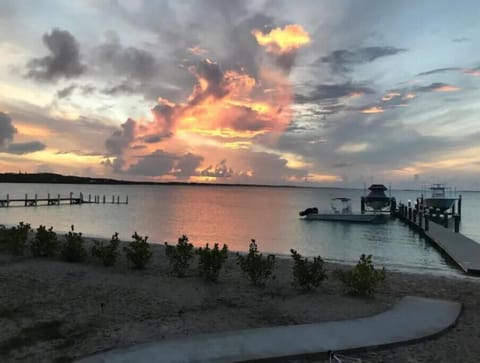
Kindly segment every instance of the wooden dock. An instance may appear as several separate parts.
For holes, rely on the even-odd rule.
[[[458,232],[459,218],[447,219],[440,224],[431,221],[429,215],[413,211],[405,206],[400,205],[398,210],[394,215],[403,221],[413,229],[429,240],[433,245],[439,249],[454,261],[465,273],[472,274],[480,274],[480,244]],[[453,224],[455,227],[456,232],[449,227]]]
[[[128,196],[123,200],[121,201],[119,196],[112,195],[111,201],[106,195],[100,196],[102,195],[93,195],[89,194],[88,199],[84,197],[83,193],[79,193],[76,197],[73,192],[68,195],[70,196],[62,196],[59,194],[55,196],[51,196],[50,193],[45,197],[40,197],[36,194],[32,197],[27,194],[22,198],[12,198],[7,194],[6,198],[0,199],[0,208],[17,207],[23,206],[24,207],[49,206],[92,204],[128,204]]]

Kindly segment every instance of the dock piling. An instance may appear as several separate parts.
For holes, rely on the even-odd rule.
[[[430,217],[429,214],[426,214],[425,217],[425,231],[429,231],[429,221]]]
[[[449,227],[448,217],[448,213],[446,212],[445,211],[443,216],[444,218],[444,227],[447,228]]]
[[[459,218],[461,221],[462,213],[462,195],[459,195],[458,204],[458,212]]]
[[[454,231],[457,233],[459,233],[460,223],[460,218],[458,214],[454,216]]]

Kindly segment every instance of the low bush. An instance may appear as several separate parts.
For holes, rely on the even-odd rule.
[[[344,271],[339,270],[335,272],[345,286],[347,292],[354,295],[365,296],[370,297],[374,295],[379,284],[385,280],[386,275],[385,268],[379,269],[375,269],[373,264],[371,255],[362,254],[356,266],[350,270]]]
[[[165,241],[165,251],[167,258],[169,262],[171,272],[179,277],[184,277],[188,270],[194,257],[194,248],[192,244],[188,242],[188,238],[186,235],[182,235],[178,240],[177,245],[170,245]]]
[[[313,262],[308,260],[310,259],[302,257],[295,249],[290,249],[291,255],[294,262],[293,269],[293,285],[303,290],[307,291],[312,290],[318,287],[327,277],[327,275],[324,266],[324,262],[320,256],[313,258]]]
[[[86,258],[87,252],[84,246],[84,241],[81,232],[74,232],[74,225],[72,225],[71,230],[65,236],[65,240],[61,246],[61,254],[64,260],[75,263],[78,262],[83,262]]]
[[[237,252],[237,263],[240,267],[244,276],[255,286],[264,286],[269,278],[274,278],[273,271],[275,263],[275,256],[271,254],[266,257],[259,253],[256,241],[252,238],[249,248],[249,253],[245,256],[241,255]]]
[[[218,281],[219,274],[222,268],[228,257],[228,247],[224,244],[222,249],[219,249],[219,245],[216,243],[213,249],[209,248],[209,244],[206,244],[205,248],[198,248],[196,252],[199,257],[199,273],[207,280],[215,282]]]
[[[4,230],[3,233],[4,246],[6,250],[10,253],[17,255],[23,255],[24,251],[28,238],[28,233],[32,231],[30,224],[25,224],[24,222],[20,222],[18,225]]]
[[[30,241],[30,248],[31,252],[34,257],[52,257],[56,255],[59,245],[57,235],[53,230],[53,226],[48,229],[47,230],[46,226],[40,225],[37,229],[34,239]]]
[[[128,245],[123,248],[127,258],[133,265],[133,269],[144,269],[145,267],[150,261],[152,257],[152,253],[150,249],[150,246],[147,241],[148,237],[147,236],[143,237],[139,235],[135,232],[131,237],[135,240],[128,243]]]
[[[98,258],[102,263],[106,267],[113,266],[116,262],[117,258],[119,254],[118,249],[120,242],[117,231],[111,238],[110,243],[106,244],[101,241],[94,241],[94,245],[92,247],[91,252],[92,256]]]

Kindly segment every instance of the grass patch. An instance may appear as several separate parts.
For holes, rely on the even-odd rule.
[[[0,342],[0,352],[7,354],[14,350],[17,350],[28,346],[32,346],[40,342],[54,340],[62,338],[62,335],[60,329],[63,322],[59,321],[50,321],[46,322],[42,322],[23,329],[19,335],[8,339],[4,342]]]

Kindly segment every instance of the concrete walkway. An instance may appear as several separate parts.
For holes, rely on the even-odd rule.
[[[184,338],[140,345],[125,349],[115,350],[98,354],[79,361],[83,363],[115,363],[190,362],[235,362],[248,360],[296,356],[326,352],[330,350],[337,351],[401,343],[419,339],[434,335],[455,324],[461,310],[461,304],[448,301],[407,296],[388,311],[369,317],[351,320],[255,329],[251,329],[213,334],[200,335]]]

